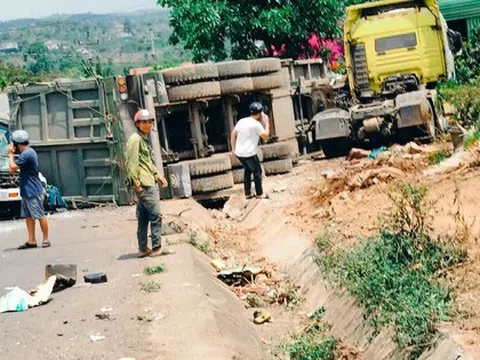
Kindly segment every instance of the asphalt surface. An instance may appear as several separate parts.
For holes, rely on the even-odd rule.
[[[248,316],[239,301],[213,277],[206,258],[190,245],[176,246],[177,254],[159,259],[136,259],[135,219],[133,208],[101,209],[58,214],[50,217],[52,248],[19,251],[14,248],[26,240],[26,231],[23,221],[0,221],[0,296],[7,292],[6,287],[17,286],[27,291],[33,289],[45,280],[45,266],[49,264],[76,264],[78,272],[76,286],[51,295],[53,301],[22,313],[0,313],[0,359],[120,359],[124,358],[147,359],[259,359],[261,346],[254,328],[247,321]],[[84,283],[83,274],[106,271],[108,283],[93,285]],[[168,269],[165,273],[152,276],[140,276],[145,267],[162,263]],[[153,281],[161,285],[160,292],[146,293],[140,290],[140,283]],[[105,306],[113,309],[109,314],[111,320],[100,320],[95,317]],[[93,342],[90,335],[102,335],[105,339]],[[41,229],[37,228],[37,242],[41,241]],[[246,341],[250,345],[242,352]]]

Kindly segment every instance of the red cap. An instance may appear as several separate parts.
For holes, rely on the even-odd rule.
[[[134,117],[134,121],[135,123],[139,121],[154,120],[154,118],[150,113],[148,110],[142,109],[137,112]]]

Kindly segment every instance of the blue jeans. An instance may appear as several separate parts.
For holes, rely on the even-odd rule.
[[[152,249],[159,249],[161,246],[162,216],[160,212],[160,198],[159,191],[157,186],[150,187],[144,187],[137,195],[137,203],[136,214],[138,222],[137,234],[138,246],[140,251],[145,251],[148,247],[148,226],[150,222],[151,233]]]

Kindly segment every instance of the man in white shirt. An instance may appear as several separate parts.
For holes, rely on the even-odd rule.
[[[269,117],[264,113],[262,104],[255,102],[250,105],[250,117],[241,119],[236,125],[231,135],[232,152],[238,157],[244,168],[244,187],[245,195],[247,199],[253,198],[251,191],[251,177],[253,173],[257,198],[264,198],[262,179],[262,171],[257,154],[257,150],[260,138],[268,140],[270,133]]]

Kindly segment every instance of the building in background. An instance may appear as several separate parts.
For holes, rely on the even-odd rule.
[[[480,0],[439,0],[440,9],[448,24],[450,29],[460,32],[465,39],[469,39],[472,35],[475,28],[480,28]]]

